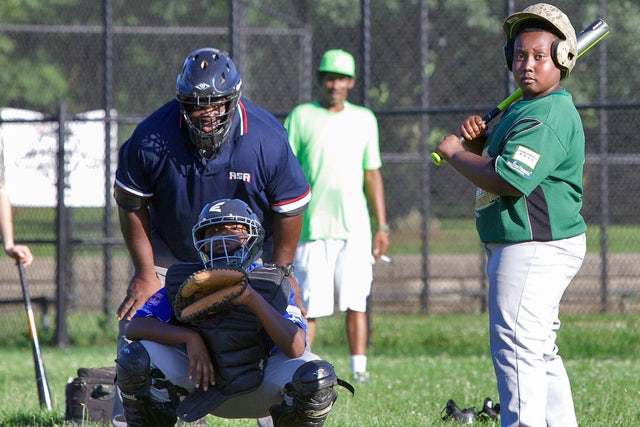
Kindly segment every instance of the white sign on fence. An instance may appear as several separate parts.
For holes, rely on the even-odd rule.
[[[8,123],[4,120],[41,120],[46,117],[38,112],[23,109],[3,108],[0,112],[0,116],[3,122],[0,126],[0,135],[4,148],[4,162],[6,187],[13,206],[55,206],[57,202],[57,176],[58,122]],[[99,207],[105,205],[105,197],[112,197],[105,194],[105,126],[101,120],[105,115],[102,109],[79,114],[73,118],[98,121],[69,121],[66,125],[65,155],[67,176],[65,182],[65,205],[71,207]],[[113,125],[111,142],[112,162],[112,173],[115,168],[117,139],[117,128]]]

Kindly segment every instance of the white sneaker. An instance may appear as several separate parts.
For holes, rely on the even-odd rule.
[[[366,371],[364,372],[355,372],[352,377],[354,382],[362,383],[366,383],[370,382],[370,378],[368,373]]]

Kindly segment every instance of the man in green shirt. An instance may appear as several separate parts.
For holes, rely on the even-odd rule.
[[[303,302],[307,311],[309,339],[312,344],[316,330],[316,318],[334,314],[334,285],[337,294],[339,310],[346,311],[346,323],[351,356],[350,362],[355,381],[367,381],[366,358],[367,332],[366,301],[370,293],[372,278],[372,262],[385,254],[389,244],[389,227],[387,223],[383,183],[380,172],[381,162],[379,149],[377,120],[370,109],[347,102],[348,91],[355,85],[355,62],[352,55],[342,49],[331,49],[323,55],[318,70],[317,79],[321,92],[320,100],[295,106],[285,121],[291,147],[298,160],[311,187],[312,197],[303,218],[303,226],[295,257],[295,276],[299,283]],[[372,236],[371,215],[375,222],[375,232]]]

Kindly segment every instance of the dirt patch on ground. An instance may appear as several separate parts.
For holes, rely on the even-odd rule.
[[[485,310],[486,279],[484,273],[484,259],[481,254],[473,255],[433,255],[425,267],[420,256],[406,255],[393,256],[390,263],[379,262],[374,265],[374,282],[371,300],[372,310],[379,312],[421,312],[436,313],[481,312]],[[640,254],[616,254],[609,257],[606,271],[602,270],[602,258],[597,255],[588,255],[581,270],[563,299],[563,312],[596,313],[605,309],[611,312],[640,312]],[[105,262],[102,257],[87,256],[74,258],[65,277],[67,285],[67,306],[69,310],[91,310],[113,312],[124,297],[132,272],[130,261],[126,256],[113,257],[110,267],[105,269]],[[26,271],[32,298],[46,296],[53,299],[57,298],[55,260],[38,258]],[[13,300],[21,301],[22,295],[17,268],[11,259],[5,257],[0,260],[0,301]],[[5,305],[2,310],[21,309],[20,304]],[[606,272],[607,280],[604,286],[602,278]],[[421,279],[426,271],[428,282]]]

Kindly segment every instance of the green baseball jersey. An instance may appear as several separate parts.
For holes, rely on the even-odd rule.
[[[585,156],[585,142],[583,126],[570,94],[564,89],[537,99],[517,102],[508,109],[487,140],[483,155],[495,159],[495,171],[506,181],[523,193],[521,197],[498,196],[477,188],[476,195],[476,226],[482,242],[502,243],[531,241],[550,241],[572,237],[586,232],[586,225],[581,213],[583,188],[582,181]]]
[[[363,187],[364,183],[364,171],[381,168],[377,121],[372,110],[346,102],[343,111],[333,113],[315,102],[300,104],[291,111],[284,123],[289,135],[290,144],[311,187],[312,197],[303,217],[303,224],[300,241],[308,241],[324,239],[346,239],[355,233],[364,233],[371,236],[369,210]]]

